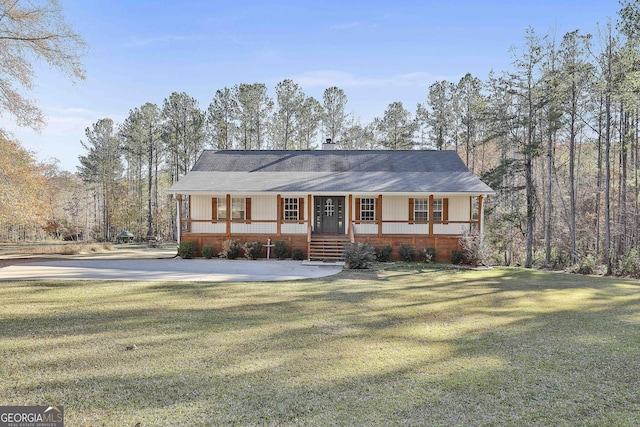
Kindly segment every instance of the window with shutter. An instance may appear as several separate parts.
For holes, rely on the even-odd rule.
[[[214,214],[217,220],[223,220],[227,219],[227,207],[226,198],[224,197],[220,197],[216,198],[216,210]]]
[[[433,220],[436,221],[442,221],[443,219],[443,199],[439,198],[434,198],[433,201]]]
[[[299,198],[284,198],[284,207],[283,214],[284,220],[298,220],[299,214]]]
[[[360,201],[360,219],[364,221],[374,221],[376,216],[375,217],[376,207],[376,198],[361,198]]]
[[[444,223],[444,224],[448,224],[448,204],[449,200],[448,198],[444,198],[443,201],[442,205],[443,205],[442,219]]]
[[[304,198],[300,197],[298,203],[298,220],[303,221],[305,217],[304,212]]]
[[[416,222],[428,222],[428,215],[429,211],[428,206],[428,198],[415,198],[413,205],[413,211],[412,213]]]
[[[236,220],[244,220],[246,217],[246,202],[245,198],[239,198],[233,197],[231,201],[231,219]]]

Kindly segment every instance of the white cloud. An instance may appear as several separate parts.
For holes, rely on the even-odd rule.
[[[55,158],[60,160],[60,165],[64,170],[75,171],[78,161],[78,156],[85,153],[80,144],[80,140],[86,140],[85,129],[102,118],[110,118],[119,124],[126,118],[119,114],[114,114],[77,107],[65,107],[52,105],[42,107],[46,123],[45,127],[39,132],[23,127],[18,127],[12,117],[0,116],[0,127],[10,132],[12,137],[19,141],[23,147],[35,153],[37,159],[42,160]]]
[[[110,118],[116,122],[120,122],[125,118],[118,114],[106,113],[83,108],[65,107],[52,106],[44,108],[46,124],[45,131],[50,134],[80,133],[84,136],[84,129],[90,126],[94,123],[103,118]]]

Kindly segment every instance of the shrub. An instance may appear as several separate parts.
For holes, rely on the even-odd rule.
[[[462,249],[463,261],[464,262],[473,266],[484,265],[488,265],[490,258],[490,250],[489,246],[485,241],[482,234],[476,233],[466,230],[459,239],[458,242]]]
[[[73,244],[69,245],[64,245],[60,246],[58,250],[55,250],[51,252],[53,253],[59,253],[63,255],[76,255],[80,253],[82,248],[82,246],[77,244]]]
[[[246,259],[256,260],[261,256],[263,248],[263,243],[256,241],[254,242],[247,242],[243,247],[245,254]]]
[[[299,248],[296,248],[292,250],[292,259],[300,261],[305,259],[305,254],[303,250]]]
[[[585,257],[579,260],[579,262],[576,267],[577,267],[575,271],[580,274],[593,274],[595,270],[595,265],[596,265],[594,257],[590,254]]]
[[[65,255],[74,255],[85,252],[95,252],[110,251],[114,249],[111,243],[93,243],[89,244],[77,243],[72,243],[70,244],[47,244],[31,246],[31,245],[16,249],[16,253],[33,255],[37,254],[42,255],[58,254]]]
[[[195,258],[196,254],[196,246],[195,242],[181,242],[178,248],[178,254],[181,258],[186,259],[191,259]]]
[[[432,247],[427,248],[423,249],[419,252],[421,253],[421,257],[423,261],[428,263],[431,262],[435,262],[437,254],[436,248]]]
[[[458,265],[463,263],[464,261],[464,255],[462,251],[455,249],[452,252],[451,256],[451,260],[452,264]]]
[[[399,249],[399,253],[402,260],[409,262],[414,260],[416,254],[414,246],[407,244],[402,244]]]
[[[221,254],[224,257],[228,259],[235,259],[239,256],[242,249],[242,246],[238,240],[233,239],[231,240],[227,240],[223,242]]]
[[[359,244],[350,244],[345,246],[344,255],[345,263],[349,269],[364,269],[369,267],[376,259],[375,248],[370,243],[361,243]]]
[[[206,259],[210,259],[215,255],[216,251],[214,246],[203,246],[202,249],[202,254]]]
[[[625,253],[620,261],[619,268],[621,274],[636,277],[640,275],[640,256],[637,248],[632,248]]]
[[[282,241],[274,241],[273,253],[276,258],[281,260],[287,258],[288,254],[288,248],[286,242]]]
[[[378,262],[387,262],[391,261],[392,253],[392,247],[389,245],[387,245],[383,247],[377,247],[375,248],[375,252],[376,258]]]

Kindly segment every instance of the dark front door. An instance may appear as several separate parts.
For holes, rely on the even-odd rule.
[[[345,231],[344,221],[345,201],[345,197],[336,196],[314,197],[315,209],[315,233],[344,233]]]

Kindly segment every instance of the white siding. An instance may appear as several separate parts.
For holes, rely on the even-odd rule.
[[[190,219],[197,220],[212,220],[212,210],[211,212],[212,205],[210,196],[198,196],[190,196]],[[197,222],[195,223],[191,223],[190,227],[190,231],[194,233],[225,233],[225,224],[201,223]]]
[[[307,232],[307,224],[305,223],[303,224],[285,223],[281,225],[281,232],[284,234],[306,234]]]
[[[470,196],[458,196],[456,197],[449,197],[449,215],[448,219],[451,221],[468,221],[470,218]]]
[[[231,233],[276,233],[276,223],[255,223],[253,222],[249,224],[241,223],[231,223]]]
[[[434,234],[462,234],[463,230],[469,229],[469,224],[434,224]]]
[[[355,224],[354,227],[354,233],[357,234],[377,234],[378,228],[377,224]]]
[[[402,196],[382,196],[382,216],[384,220],[407,221],[409,216],[408,211],[408,197]],[[382,230],[383,234],[423,234],[422,228],[419,229],[414,226],[411,226],[405,223],[383,223]],[[424,234],[428,234],[428,227],[427,227]],[[375,231],[377,234],[377,227]]]
[[[190,218],[188,219],[201,220],[208,219],[208,220],[212,219],[212,214],[211,210],[212,204],[212,196],[199,196],[191,196],[190,199],[191,204],[190,209]]]
[[[417,235],[429,233],[429,225],[425,223],[415,224],[391,223],[383,224],[383,234],[413,234]]]
[[[388,220],[401,220],[405,221],[408,220],[408,197],[396,196],[382,196],[382,213],[383,219]]]
[[[251,202],[252,206],[251,213],[252,220],[275,220],[277,217],[277,195],[271,196],[255,196],[251,197]],[[275,226],[275,222],[273,225]]]
[[[226,224],[222,223],[215,224],[211,223],[206,223],[199,222],[195,223],[191,223],[191,232],[196,233],[215,233],[217,234],[226,232]]]

